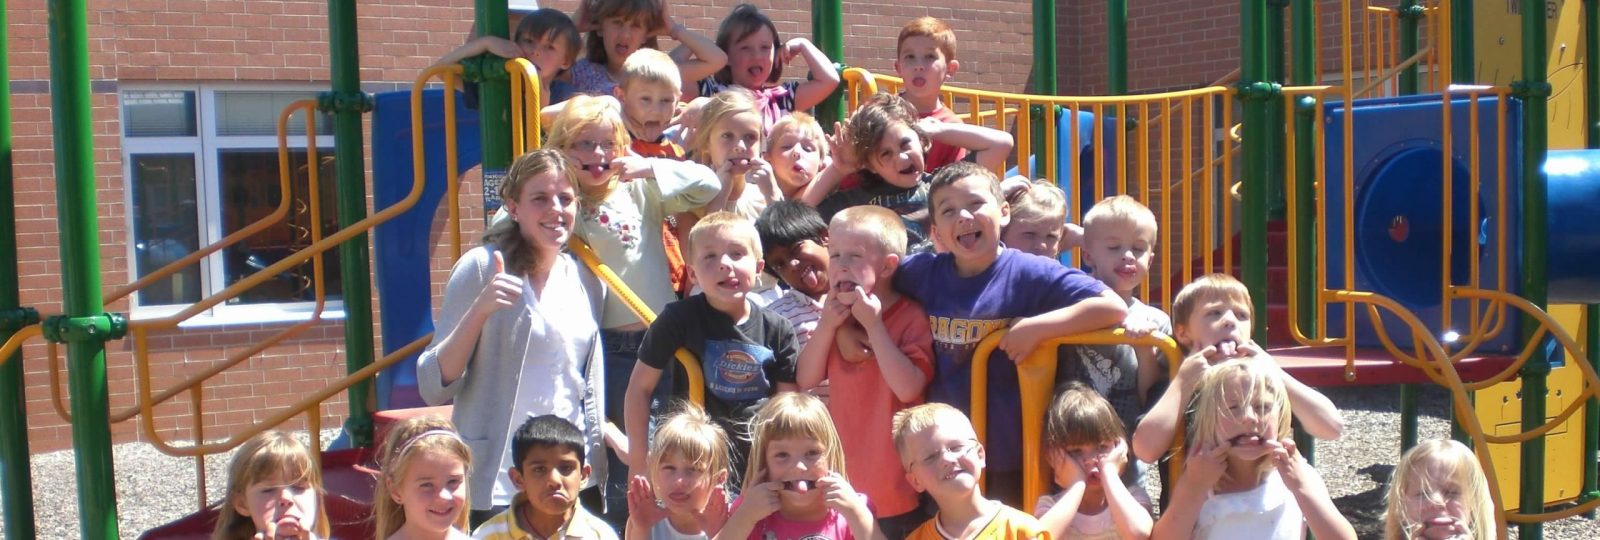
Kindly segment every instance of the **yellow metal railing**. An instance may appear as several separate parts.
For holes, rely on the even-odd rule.
[[[1182,361],[1182,353],[1172,338],[1157,333],[1143,336],[1134,336],[1121,329],[1116,329],[1055,338],[1044,341],[1024,360],[1016,364],[1021,401],[1020,415],[1022,426],[1023,501],[1031,501],[1052,491],[1048,464],[1043,451],[1043,427],[1055,387],[1058,362],[1056,352],[1059,345],[1125,345],[1153,347],[1160,351],[1168,361],[1168,373],[1175,376]],[[990,334],[980,341],[971,360],[970,417],[979,442],[987,445],[988,393],[988,368],[991,355],[1009,330],[1001,329]],[[1172,458],[1175,467],[1181,467],[1182,430],[1181,419],[1173,444]]]
[[[945,86],[940,99],[968,122],[1010,132],[1014,135],[1019,175],[1044,178],[1068,190],[1068,219],[1075,221],[1091,203],[1119,193],[1135,197],[1155,211],[1163,238],[1150,273],[1157,276],[1180,276],[1186,282],[1203,273],[1232,271],[1233,204],[1220,185],[1233,180],[1235,146],[1217,135],[1218,127],[1234,125],[1234,88],[1222,86],[1135,96],[1089,97],[1014,94]],[[852,111],[871,93],[899,91],[903,80],[852,67],[844,72],[847,102]],[[1082,164],[1086,153],[1095,157],[1092,173],[1080,166],[1066,167],[1062,175],[1057,152],[1063,145],[1074,150],[1073,164]],[[1147,280],[1140,296],[1149,303],[1167,305],[1176,291],[1162,283],[1158,295]],[[1091,133],[1082,134],[1080,114],[1093,114]],[[1043,141],[1032,140],[1035,121],[1043,122]],[[1071,126],[1058,136],[1057,123],[1065,118]],[[1081,196],[1077,187],[1087,180],[1094,187]],[[1039,120],[1023,112],[1040,110]],[[1212,255],[1220,249],[1220,261]]]

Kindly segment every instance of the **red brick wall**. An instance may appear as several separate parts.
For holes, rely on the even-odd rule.
[[[92,0],[89,4],[90,57],[101,232],[99,239],[105,290],[131,282],[127,252],[129,221],[125,201],[117,87],[126,83],[266,81],[326,83],[328,75],[326,2],[281,0]],[[60,312],[60,272],[50,119],[47,15],[44,0],[7,2],[9,78],[12,85],[17,224],[23,302],[47,315]],[[954,84],[1021,92],[1030,76],[1031,17],[1025,0],[939,1],[922,8],[873,2],[845,2],[846,63],[889,72],[898,28],[915,16],[929,14],[946,19],[957,29],[961,67]],[[329,321],[272,348],[208,383],[205,392],[205,437],[224,437],[344,374],[342,321]],[[463,41],[473,24],[470,3],[444,8],[423,0],[376,0],[358,4],[362,81],[371,87],[388,89],[408,84],[424,66]],[[150,369],[155,393],[291,325],[276,323],[225,326],[152,333]],[[36,340],[23,349],[31,442],[35,452],[70,447],[70,427],[53,409],[45,347]],[[132,339],[107,344],[113,415],[136,404]],[[779,0],[763,4],[785,37],[810,35],[809,1]],[[192,438],[189,396],[185,394],[157,407],[156,428],[165,439]],[[733,3],[700,1],[674,3],[673,13],[692,28],[709,36]],[[469,179],[463,191],[466,246],[477,244],[481,220],[479,186]],[[433,263],[436,293],[440,291],[452,261],[445,236],[439,235]],[[117,442],[147,439],[135,419],[112,426]],[[347,410],[341,395],[324,404],[324,427],[338,425]],[[546,5],[571,11],[576,1],[561,0]],[[110,311],[127,312],[127,301],[110,303]],[[302,428],[298,420],[285,427]]]

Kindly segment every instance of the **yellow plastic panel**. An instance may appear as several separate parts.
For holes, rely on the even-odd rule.
[[[1550,145],[1551,149],[1579,149],[1584,145],[1582,97],[1584,84],[1582,78],[1584,64],[1581,2],[1577,0],[1488,0],[1474,3],[1475,30],[1474,28],[1477,82],[1501,85],[1507,85],[1521,78],[1521,44],[1520,11],[1524,5],[1536,7],[1545,11],[1547,19],[1548,78],[1553,90],[1548,111]]]
[[[1567,421],[1550,431],[1546,437],[1545,482],[1545,503],[1549,504],[1571,501],[1580,495],[1582,463],[1581,459],[1584,431],[1584,414],[1581,410]],[[1522,432],[1521,420],[1520,380],[1513,380],[1476,393],[1475,407],[1481,423],[1496,435],[1513,435]],[[1582,391],[1582,374],[1572,364],[1583,360],[1568,353],[1566,360],[1567,364],[1552,371],[1548,380],[1546,419],[1550,418],[1571,403],[1571,398]],[[1520,444],[1515,444],[1491,445],[1491,451],[1502,492],[1502,500],[1511,505],[1518,501],[1520,490]],[[1581,335],[1582,306],[1562,305],[1552,307],[1550,313],[1568,331]]]

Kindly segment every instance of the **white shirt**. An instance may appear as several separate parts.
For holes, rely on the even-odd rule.
[[[1213,539],[1217,540],[1247,538],[1266,540],[1298,540],[1304,538],[1305,528],[1302,514],[1295,500],[1276,470],[1271,470],[1261,485],[1247,491],[1212,495],[1202,506],[1196,522],[1194,538],[1198,540]]]

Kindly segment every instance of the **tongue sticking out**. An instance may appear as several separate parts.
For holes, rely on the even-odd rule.
[[[803,273],[801,280],[805,288],[813,290],[819,285],[819,279],[815,269],[809,269]]]
[[[784,482],[785,489],[801,494],[805,494],[813,487],[812,482],[804,480],[793,480]]]
[[[975,232],[959,235],[956,239],[958,244],[960,244],[963,248],[970,249],[975,248],[981,232],[973,231]]]

